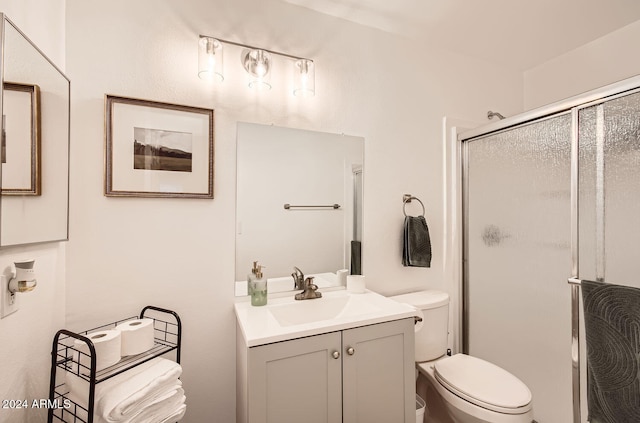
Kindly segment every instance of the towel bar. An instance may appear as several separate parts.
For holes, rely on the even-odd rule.
[[[289,210],[293,208],[324,208],[339,209],[341,206],[339,204],[325,205],[293,205],[286,203],[288,204],[284,204],[284,209]]]

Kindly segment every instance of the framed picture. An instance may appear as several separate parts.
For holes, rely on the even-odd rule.
[[[41,195],[41,127],[40,100],[40,91],[38,85],[33,85],[4,82],[1,144],[2,178],[2,195],[29,195],[36,196]]]
[[[105,195],[117,197],[158,197],[181,198],[213,198],[214,153],[214,127],[213,110],[137,99],[105,95],[106,137]]]

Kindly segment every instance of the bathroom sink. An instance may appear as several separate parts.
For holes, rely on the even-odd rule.
[[[250,347],[298,338],[411,317],[417,312],[413,308],[370,291],[363,293],[351,293],[343,289],[322,291],[322,298],[307,300],[294,300],[294,292],[287,296],[274,298],[269,298],[267,305],[258,307],[252,306],[250,301],[237,301],[235,306],[238,328],[242,334],[246,346]]]
[[[298,301],[294,303],[273,306],[269,308],[269,311],[281,326],[288,326],[305,324],[334,319],[341,317],[355,316],[368,313],[372,313],[381,310],[378,306],[361,300],[356,296],[341,296],[343,297],[323,298]]]

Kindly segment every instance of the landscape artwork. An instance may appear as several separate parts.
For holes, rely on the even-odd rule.
[[[146,128],[134,127],[134,169],[183,172],[192,172],[192,133],[180,132]]]
[[[105,154],[104,195],[111,197],[189,198],[213,199],[214,159],[214,111],[210,109],[109,95],[105,95]]]

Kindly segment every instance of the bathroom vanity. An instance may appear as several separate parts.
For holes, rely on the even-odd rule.
[[[296,301],[291,297],[271,299],[266,307],[253,307],[247,302],[238,302],[235,307],[237,318],[237,419],[238,423],[361,422],[415,422],[414,326],[414,309],[369,291],[363,294],[351,294],[344,290],[324,292],[321,299]]]

